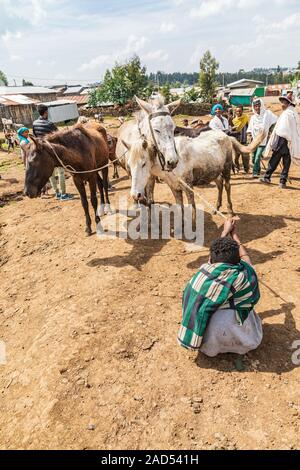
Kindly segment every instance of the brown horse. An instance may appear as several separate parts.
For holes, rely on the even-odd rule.
[[[90,128],[96,130],[102,134],[105,138],[107,141],[109,149],[109,159],[112,163],[113,161],[114,170],[113,179],[118,178],[119,178],[118,169],[118,162],[115,162],[116,158],[116,148],[118,140],[118,139],[106,131],[106,130],[103,125],[96,121],[88,121],[83,123],[85,127]]]
[[[108,182],[108,166],[102,170],[103,180],[100,176],[98,172],[94,170],[108,164],[109,158],[109,150],[105,133],[94,128],[88,128],[82,125],[76,125],[68,130],[61,130],[49,135],[42,139],[37,139],[31,136],[32,140],[25,181],[25,194],[31,198],[39,197],[43,188],[51,176],[55,167],[62,166],[57,157],[63,162],[64,166],[70,166],[77,172],[82,172],[89,171],[89,173],[84,173],[72,174],[74,183],[80,194],[82,205],[84,209],[86,220],[86,231],[87,235],[92,235],[91,220],[89,213],[87,196],[85,186],[85,182],[89,183],[91,197],[91,201],[95,214],[95,221],[97,225],[100,224],[100,217],[98,211],[97,186],[100,192],[102,209],[106,204],[109,209]]]

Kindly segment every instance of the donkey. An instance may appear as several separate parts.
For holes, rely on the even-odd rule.
[[[196,220],[196,206],[193,192],[182,187],[179,181],[180,178],[189,186],[208,184],[215,180],[218,190],[218,198],[216,206],[217,211],[221,208],[224,182],[228,201],[228,213],[233,216],[233,210],[231,198],[231,174],[233,149],[249,154],[253,152],[263,140],[264,133],[260,134],[249,146],[243,146],[235,139],[220,131],[213,131],[201,133],[198,138],[176,137],[176,146],[180,157],[177,167],[171,172],[162,171],[156,156],[151,146],[146,139],[135,142],[133,145],[127,144],[129,150],[128,163],[132,176],[131,195],[136,202],[151,204],[153,196],[152,191],[154,177],[159,177],[168,184],[178,204],[183,208],[183,192],[185,192],[189,203],[193,209],[193,225]]]
[[[151,145],[158,158],[162,167],[166,166],[167,170],[175,168],[179,160],[179,157],[176,149],[174,133],[175,125],[172,119],[171,114],[172,109],[179,105],[181,100],[165,105],[162,97],[158,96],[149,103],[136,97],[136,100],[141,110],[136,116],[136,120],[124,123],[120,128],[116,150],[116,155],[120,160],[121,167],[128,169],[127,160],[127,155],[128,149],[127,144],[131,145],[133,143],[144,137]]]
[[[86,233],[89,237],[92,234],[91,223],[85,186],[85,182],[89,183],[91,197],[91,201],[95,214],[95,223],[99,227],[100,221],[100,217],[103,213],[98,214],[97,185],[100,192],[102,209],[105,205],[108,212],[110,208],[108,192],[108,166],[102,170],[103,181],[96,169],[108,164],[109,158],[109,150],[107,142],[103,132],[78,124],[67,130],[61,130],[49,135],[42,139],[37,139],[31,136],[32,141],[28,161],[26,172],[24,193],[27,197],[34,198],[39,197],[43,188],[49,179],[53,172],[55,167],[62,166],[61,161],[64,166],[71,167],[77,172],[82,172],[89,171],[89,173],[84,173],[72,174],[75,186],[79,192],[86,219]]]

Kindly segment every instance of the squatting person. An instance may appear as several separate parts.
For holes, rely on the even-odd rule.
[[[243,355],[250,351],[255,349],[261,344],[263,336],[261,321],[253,309],[260,299],[259,282],[247,251],[241,243],[233,220],[228,220],[225,224],[221,238],[216,239],[211,245],[209,262],[203,265],[186,286],[183,297],[183,316],[178,338],[179,344],[188,349],[200,351],[210,357],[214,357],[221,353],[235,353],[239,355]]]

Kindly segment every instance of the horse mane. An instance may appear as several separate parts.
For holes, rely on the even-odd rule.
[[[43,139],[53,144],[56,144],[68,147],[72,147],[72,142],[76,134],[78,135],[78,131],[90,140],[96,133],[100,136],[101,135],[104,137],[103,133],[98,130],[94,128],[89,127],[80,123],[78,123],[68,129],[59,130],[51,134],[48,135]]]

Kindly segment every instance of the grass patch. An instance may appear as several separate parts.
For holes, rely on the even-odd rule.
[[[14,153],[10,153],[12,154],[5,154],[5,156],[0,155],[0,170],[1,174],[2,174],[15,167],[23,167],[23,163],[21,158],[16,154]]]

